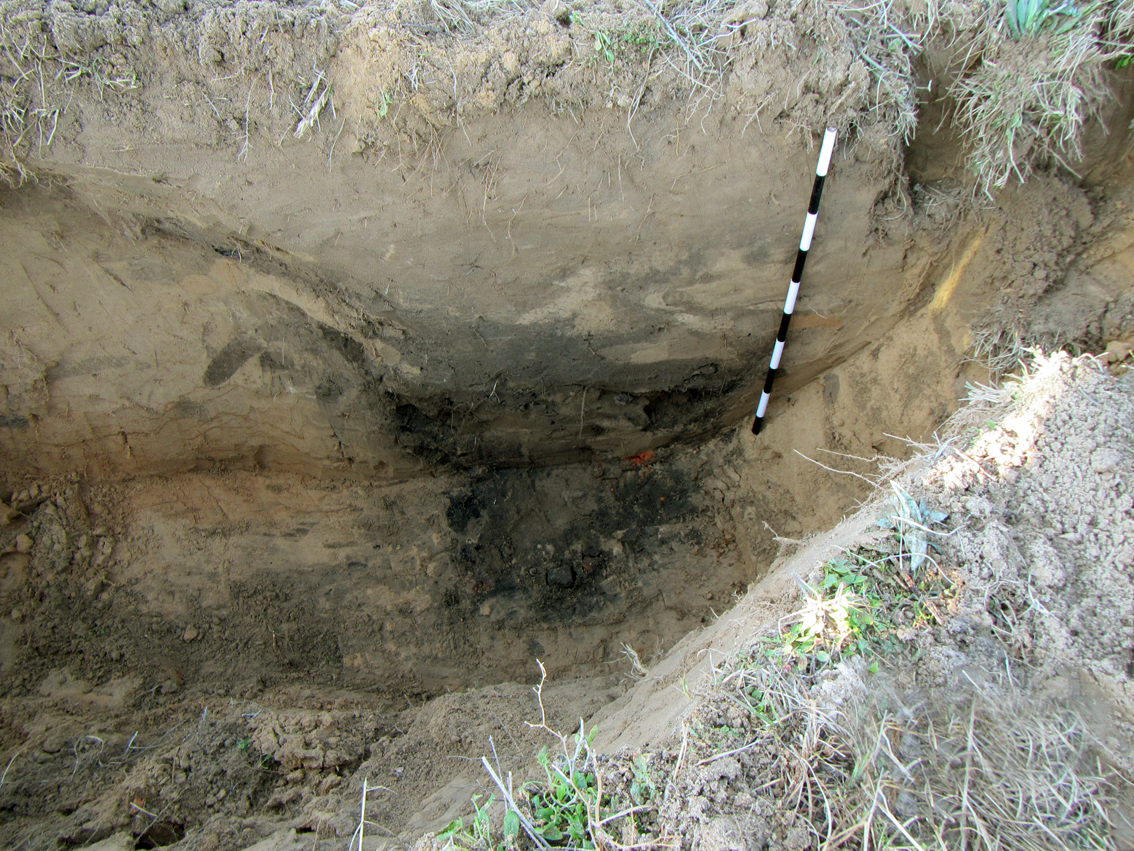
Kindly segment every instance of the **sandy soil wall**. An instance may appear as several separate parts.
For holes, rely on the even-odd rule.
[[[792,78],[800,59],[766,78],[749,78],[742,61],[728,94],[691,101],[672,71],[651,69],[642,56],[609,63],[548,7],[470,43],[373,12],[352,16],[243,3],[235,10],[139,15],[126,23],[48,8],[29,24],[27,65],[46,71],[44,102],[62,104],[36,126],[27,154],[39,181],[3,191],[0,214],[8,308],[4,313],[5,456],[27,473],[77,470],[101,476],[235,466],[398,479],[438,462],[523,464],[628,454],[709,434],[752,413],[779,315],[814,168],[813,136],[824,124],[812,87],[861,99],[861,69],[848,59],[830,79]],[[860,129],[844,139],[835,158],[781,388],[796,388],[871,342],[931,293],[946,273],[951,241],[967,239],[968,222],[944,238],[939,224],[915,225],[894,196],[894,143]],[[749,108],[757,83],[766,100],[781,88],[794,125]],[[73,56],[90,72],[61,73]]]

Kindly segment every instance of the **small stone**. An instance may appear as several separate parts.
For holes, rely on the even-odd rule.
[[[62,737],[58,735],[51,735],[45,740],[41,746],[42,751],[49,754],[54,754],[59,752],[63,748],[65,743]]]
[[[184,641],[189,642],[196,640],[200,635],[199,631],[195,626],[191,625],[185,629],[182,637]]]
[[[1121,453],[1116,449],[1112,447],[1104,447],[1094,451],[1091,455],[1090,461],[1092,469],[1097,473],[1104,473],[1113,471],[1120,463],[1122,458]]]
[[[555,587],[568,588],[574,584],[574,573],[572,569],[569,565],[559,564],[548,569],[546,578],[548,585]]]
[[[175,693],[181,688],[179,683],[176,679],[172,678],[167,680],[161,684],[160,688],[161,694],[166,695]]]
[[[16,552],[21,553],[26,553],[30,551],[34,542],[27,534],[21,533],[16,538],[15,542]]]

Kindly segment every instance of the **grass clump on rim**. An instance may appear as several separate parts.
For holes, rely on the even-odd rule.
[[[1083,157],[1082,140],[1086,122],[1097,116],[1112,95],[1107,76],[1109,66],[1116,65],[1134,49],[1134,7],[1121,0],[1072,3],[1046,0],[1009,0],[989,7],[989,23],[966,45],[966,65],[946,89],[955,102],[957,119],[969,149],[967,162],[978,181],[978,188],[989,196],[1015,178],[1022,183],[1037,167],[1053,163],[1074,172],[1074,163]]]
[[[896,639],[898,629],[946,625],[949,606],[962,589],[937,565],[929,537],[944,517],[895,485],[895,511],[879,522],[893,534],[875,550],[863,550],[825,564],[816,587],[805,586],[805,603],[769,641],[717,664],[700,716],[682,749],[675,776],[685,761],[687,773],[726,757],[746,759],[745,772],[764,772],[751,781],[774,807],[802,819],[813,848],[907,851],[1062,851],[1066,849],[1118,849],[1110,814],[1115,798],[1114,774],[1104,766],[1104,748],[1074,711],[1028,692],[1005,657],[1005,669],[986,686],[969,679],[963,688],[925,690],[916,684],[919,650]],[[733,718],[733,730],[716,726],[724,716]]]
[[[849,39],[858,58],[870,68],[873,106],[908,144],[916,128],[920,100],[945,96],[968,148],[966,164],[976,178],[976,190],[990,197],[1013,178],[1023,182],[1038,167],[1056,164],[1073,171],[1074,163],[1082,158],[1083,129],[1112,97],[1107,77],[1110,68],[1128,65],[1134,52],[1134,5],[1124,0],[991,0],[931,0],[918,4],[884,0],[797,0],[816,22],[813,28],[821,41]],[[915,60],[936,57],[928,82],[916,80]]]

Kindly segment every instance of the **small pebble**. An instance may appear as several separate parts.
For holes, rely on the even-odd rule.
[[[1121,453],[1116,449],[1112,447],[1104,447],[1096,450],[1091,454],[1090,461],[1092,469],[1097,473],[1104,473],[1113,471],[1121,463]]]
[[[51,735],[45,740],[41,746],[42,751],[49,754],[54,754],[59,752],[64,747],[64,741],[62,737],[58,735]]]

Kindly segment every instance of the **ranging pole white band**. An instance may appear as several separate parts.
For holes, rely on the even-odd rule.
[[[817,176],[824,177],[827,175],[833,152],[837,131],[835,127],[827,127],[821,147],[816,173]]]
[[[817,220],[817,214],[813,213],[808,213],[806,217],[802,235],[799,247],[800,251],[808,251],[810,247],[814,233]]]
[[[774,343],[767,374],[752,428],[753,434],[759,434],[770,397],[776,371],[780,365],[791,317],[796,305],[806,259],[815,233],[818,211],[824,183],[831,161],[837,133],[836,128],[828,126],[822,142],[812,191],[794,268],[791,277],[779,328]]]
[[[770,368],[775,369],[779,367],[780,361],[784,347],[784,341],[777,340],[774,345],[770,363]]]
[[[790,316],[794,311],[795,306],[801,282],[792,280],[789,284],[789,288],[783,309],[783,313]]]
[[[758,406],[756,416],[761,418],[764,416],[770,396],[769,392],[762,392]]]

